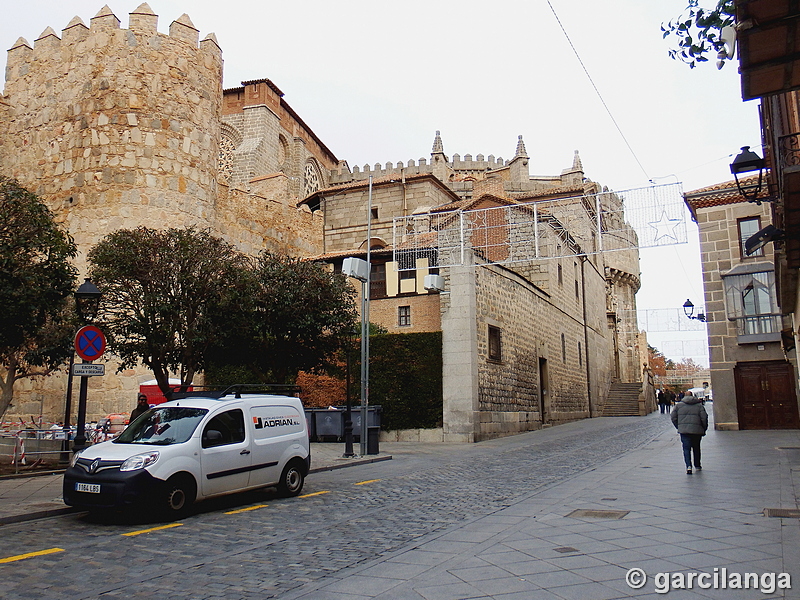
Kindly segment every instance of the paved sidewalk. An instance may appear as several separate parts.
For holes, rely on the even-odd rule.
[[[26,476],[13,476],[0,478],[0,525],[59,515],[75,511],[62,502],[62,472]],[[392,443],[381,443],[380,454],[351,458],[343,458],[344,443],[311,443],[312,467],[311,473],[360,465],[392,459],[391,455],[386,449]],[[360,450],[357,442],[354,446],[355,453]]]
[[[548,487],[490,515],[429,535],[391,555],[351,568],[283,595],[281,600],[459,600],[471,598],[505,600],[608,600],[622,598],[663,598],[666,591],[671,600],[706,598],[730,599],[781,598],[800,599],[800,519],[765,516],[765,509],[797,509],[800,490],[800,431],[773,431],[709,432],[703,442],[703,471],[686,475],[679,438],[672,428],[651,442],[601,466]],[[774,589],[765,573],[790,573],[792,590]],[[647,576],[643,586],[635,590],[625,582],[631,569],[641,569]],[[758,585],[736,590],[736,574],[757,573]],[[560,427],[540,432],[557,442]],[[709,574],[689,584],[689,572]],[[588,426],[583,422],[561,426],[567,428]],[[577,510],[622,512],[598,512],[572,513]],[[656,414],[645,418],[669,418]]]
[[[671,426],[648,443],[594,468],[541,488],[493,512],[423,536],[400,549],[318,579],[280,595],[281,600],[612,600],[626,598],[653,599],[667,597],[672,600],[800,598],[800,522],[795,511],[768,517],[769,509],[797,511],[800,491],[800,431],[709,432],[703,442],[703,471],[686,476],[678,437]],[[0,516],[20,511],[30,513],[60,503],[60,476],[0,481]],[[543,442],[557,446],[563,437],[596,430],[599,420],[587,420],[528,434],[480,443],[482,451]],[[438,451],[435,444],[381,443],[382,454],[364,460],[393,458],[398,463]],[[313,444],[315,467],[359,464],[357,460],[340,458],[342,444]],[[792,589],[780,589],[768,574],[789,573]],[[633,575],[646,574],[642,587],[632,588],[625,579]],[[447,447],[449,457],[463,453],[466,461],[471,447]],[[657,413],[641,419],[669,419]],[[757,581],[737,579],[754,573]]]

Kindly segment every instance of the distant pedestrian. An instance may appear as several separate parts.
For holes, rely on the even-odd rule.
[[[667,394],[663,390],[659,389],[657,393],[657,399],[661,415],[669,412],[668,408],[671,404]]]
[[[668,389],[666,393],[669,403],[670,406],[674,405],[674,404],[676,400],[676,396],[675,392],[671,389]]]
[[[694,468],[698,471],[702,470],[701,461],[701,450],[700,446],[702,438],[705,434],[708,427],[708,415],[700,399],[695,397],[692,392],[688,391],[684,395],[681,401],[676,404],[671,414],[671,420],[680,434],[687,474],[692,474],[692,457],[694,461]]]
[[[139,393],[137,400],[137,405],[131,413],[130,417],[129,422],[133,422],[137,417],[147,411],[149,407],[148,402],[147,396],[143,393]]]

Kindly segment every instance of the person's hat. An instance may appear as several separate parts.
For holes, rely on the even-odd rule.
[[[686,391],[684,395],[687,396],[692,396],[694,395],[692,391],[690,390],[688,391]]]

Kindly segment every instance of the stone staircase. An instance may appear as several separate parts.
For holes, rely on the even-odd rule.
[[[636,383],[614,383],[612,384],[601,415],[605,417],[628,416],[640,416],[639,398],[642,388],[642,384],[638,382]]]

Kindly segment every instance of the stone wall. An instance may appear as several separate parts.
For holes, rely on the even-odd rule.
[[[370,321],[387,329],[388,333],[398,334],[440,331],[441,327],[440,298],[439,294],[421,294],[371,300],[370,305]],[[402,305],[410,308],[410,326],[400,326],[398,322],[398,309]]]
[[[74,236],[80,251],[78,265],[83,270],[86,251],[106,233],[123,227],[208,225],[214,218],[222,69],[221,51],[212,35],[199,42],[199,34],[186,14],[171,24],[167,35],[156,32],[157,16],[144,4],[131,14],[129,29],[120,29],[120,21],[106,6],[86,25],[76,16],[63,31],[60,39],[49,26],[32,46],[21,38],[9,52],[4,97],[9,106],[8,118],[0,124],[0,140],[4,141],[2,170],[42,197]]]
[[[393,218],[411,214],[421,208],[437,206],[458,199],[443,184],[431,176],[401,180],[373,182],[372,197],[373,217],[371,227],[372,238],[389,245],[393,243]],[[369,193],[368,184],[344,187],[339,194],[335,188],[326,190],[321,200],[325,218],[325,252],[359,249],[366,240],[367,209],[369,202]]]
[[[751,203],[740,203],[696,209],[696,218],[700,233],[700,241],[711,370],[711,383],[714,401],[713,406],[716,429],[738,429],[739,425],[734,374],[734,368],[738,362],[786,360],[780,342],[767,342],[759,344],[738,344],[737,322],[727,319],[724,284],[721,275],[742,262],[774,262],[774,252],[771,243],[764,247],[765,255],[757,258],[740,256],[738,224],[737,219],[755,216],[761,217],[762,227],[771,221],[770,206],[766,203],[758,207]]]
[[[281,173],[263,178],[258,178],[250,182],[249,191],[220,184],[214,228],[215,233],[247,254],[256,255],[262,250],[295,256],[309,256],[321,253],[323,245],[323,214],[319,211],[312,213],[306,204],[299,208],[286,200],[290,193],[291,181]]]
[[[208,229],[253,256],[264,249],[303,257],[322,252],[322,215],[296,205],[306,186],[305,168],[312,161],[323,184],[328,170],[339,162],[267,82],[247,82],[251,97],[246,110],[227,104],[223,119],[222,54],[212,33],[202,40],[187,14],[170,23],[168,34],[157,32],[158,16],[144,3],[129,15],[129,29],[120,28],[120,21],[106,6],[91,19],[89,27],[77,16],[58,35],[49,26],[32,45],[21,37],[9,51],[4,94],[0,100],[0,171],[41,196],[75,240],[80,251],[76,263],[82,276],[87,272],[86,254],[104,235],[118,229],[145,226],[155,228],[195,226]],[[117,372],[117,361],[107,354],[105,376],[90,378],[87,413],[89,420],[132,410],[139,384],[154,377],[145,367]],[[44,379],[17,382],[13,413],[27,418],[36,414],[57,422],[63,419],[66,377],[63,373]],[[256,149],[239,187],[217,184],[222,141],[232,142],[240,150],[248,139]],[[77,406],[77,378],[73,398],[73,416]],[[247,113],[249,124],[236,127]]]
[[[269,78],[242,82],[242,87],[225,90],[223,95],[222,116],[222,144],[220,150],[221,179],[233,186],[245,185],[253,178],[267,174],[281,173],[290,178],[290,196],[295,202],[329,185],[331,170],[339,168],[339,161],[325,145],[293,110],[283,98],[283,93]]]

